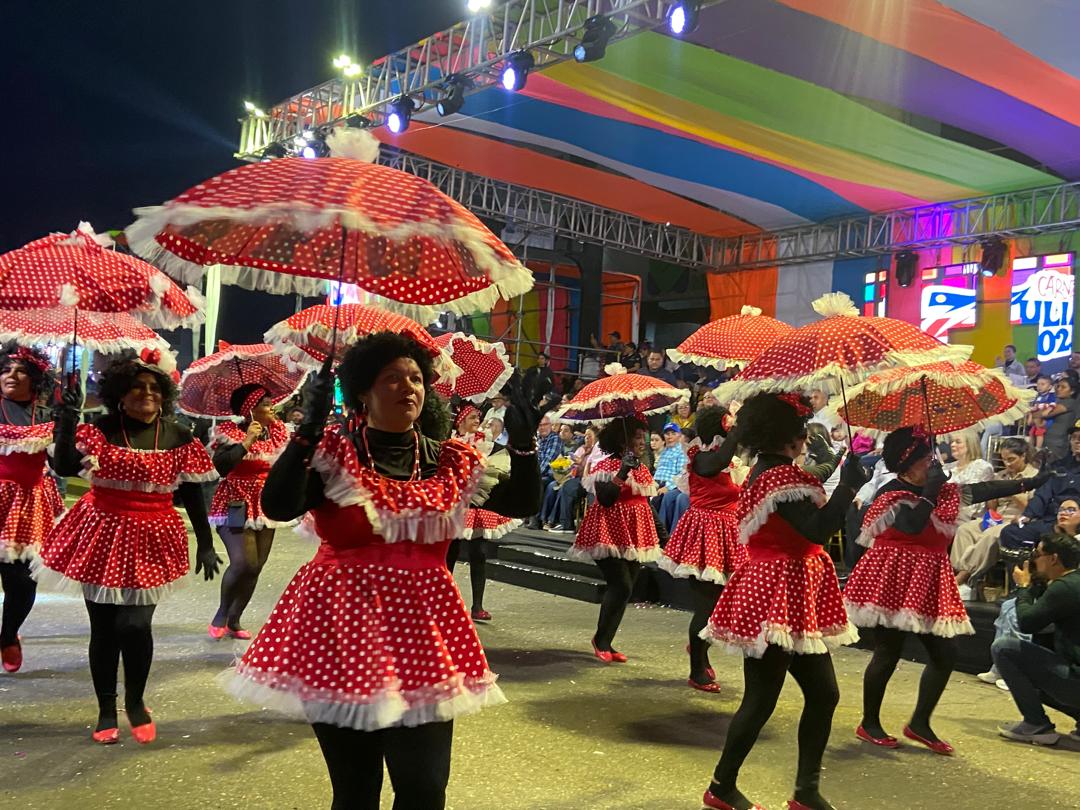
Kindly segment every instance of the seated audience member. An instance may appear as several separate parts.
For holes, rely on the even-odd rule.
[[[541,506],[540,521],[542,527],[548,529],[553,525],[558,515],[558,508],[557,504],[560,490],[566,480],[570,477],[572,469],[572,456],[581,443],[569,423],[562,423],[557,432],[560,442],[560,448],[558,456],[550,463],[549,468],[552,473],[552,479],[547,484]]]
[[[1067,497],[1080,498],[1080,422],[1074,422],[1069,429],[1068,438],[1071,452],[1065,457],[1050,463],[1049,469],[1057,474],[1033,492],[1022,514],[1015,522],[1004,527],[1001,532],[999,544],[1002,549],[1015,552],[1025,548],[1032,548],[1039,537],[1052,532],[1057,516],[1058,505]]]
[[[1050,377],[1040,373],[1036,378],[1035,383],[1036,395],[1032,403],[1030,412],[1027,418],[1029,436],[1031,436],[1035,447],[1042,448],[1048,428],[1052,426],[1054,419],[1050,414],[1057,404],[1057,397]]]
[[[989,481],[994,477],[993,465],[983,459],[978,434],[973,430],[965,430],[953,435],[950,442],[950,452],[954,461],[943,466],[951,484],[971,484]],[[959,521],[963,522],[981,515],[985,508],[981,503],[961,507]]]
[[[1054,646],[1051,650],[1033,642],[1015,638],[999,638],[992,646],[993,659],[1023,719],[1018,722],[999,727],[999,734],[1010,739],[1046,745],[1054,745],[1060,736],[1043,707],[1048,706],[1069,716],[1074,726],[1069,735],[1080,743],[1080,571],[1080,542],[1074,537],[1059,534],[1042,536],[1027,563],[1013,570],[1013,579],[1021,589],[1016,596],[1016,613],[1018,629],[1021,633],[1036,634],[1053,627]]]
[[[587,497],[582,482],[582,477],[585,466],[596,447],[597,430],[590,426],[585,430],[583,443],[572,452],[570,474],[558,490],[558,496],[552,525],[544,527],[556,533],[572,533],[576,531],[575,520],[576,507]]]
[[[551,462],[560,455],[562,444],[558,434],[553,429],[553,424],[549,414],[544,414],[540,419],[537,432],[537,461],[540,471],[542,488],[546,491],[548,484],[555,478],[551,468]],[[537,530],[541,528],[540,517],[538,513],[525,524],[525,528]]]
[[[987,516],[967,521],[959,525],[950,550],[950,557],[960,591],[961,599],[970,602],[974,595],[969,581],[976,581],[996,563],[998,556],[998,540],[1005,526],[1017,520],[1025,509],[1031,496],[1029,491],[1000,500],[987,502]],[[998,445],[998,454],[1005,467],[994,477],[1000,480],[1014,480],[1033,477],[1039,472],[1032,463],[1034,455],[1032,448],[1023,438],[1007,437]]]
[[[689,428],[693,428],[695,421],[695,415],[689,401],[682,401],[677,404],[673,410],[670,421],[684,431]]]
[[[1047,422],[1047,428],[1043,438],[1043,445],[1049,452],[1052,458],[1058,459],[1070,457],[1072,451],[1069,442],[1072,429],[1080,414],[1080,400],[1075,399],[1080,387],[1073,375],[1063,373],[1055,376],[1054,389],[1056,404],[1051,408],[1043,412],[1045,417],[1053,422]]]
[[[683,471],[687,462],[687,456],[682,441],[682,429],[677,425],[670,422],[663,426],[662,435],[663,445],[656,460],[653,476],[658,488],[658,493],[662,495],[672,486],[675,480]]]

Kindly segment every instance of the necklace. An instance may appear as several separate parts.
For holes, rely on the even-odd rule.
[[[124,425],[124,417],[122,413],[120,414],[121,431],[125,444],[128,449],[134,449],[131,444]],[[158,451],[159,447],[160,427],[161,422],[158,416],[156,420],[153,452],[154,451]]]
[[[6,409],[6,404],[7,400],[6,397],[0,397],[0,411],[3,415],[4,421],[7,424],[12,424],[8,416]],[[36,419],[36,410],[31,402],[30,413],[30,424],[31,426],[35,425]]]
[[[419,480],[420,474],[420,448],[419,433],[413,429],[414,447],[414,451],[413,468],[408,481],[412,481]],[[365,454],[367,458],[367,466],[374,472],[381,475],[376,469],[369,446],[367,436],[367,424],[365,423],[361,429],[360,435],[364,446]]]

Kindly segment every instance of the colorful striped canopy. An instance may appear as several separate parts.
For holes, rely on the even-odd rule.
[[[731,0],[703,9],[699,28],[682,41],[661,31],[641,34],[609,46],[605,58],[588,64],[566,63],[531,76],[523,93],[489,89],[468,97],[463,113],[429,127],[421,116],[405,134],[379,136],[405,149],[475,173],[546,190],[707,234],[727,235],[817,222],[833,217],[1053,184],[1063,179],[1080,179],[1080,54],[1073,41],[1080,28],[1080,5],[1050,0]]]

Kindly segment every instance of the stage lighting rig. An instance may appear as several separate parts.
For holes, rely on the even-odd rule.
[[[573,50],[574,59],[580,63],[596,61],[604,57],[607,45],[612,36],[616,33],[616,26],[607,16],[597,15],[586,19],[581,42]]]
[[[669,29],[673,35],[680,36],[692,32],[697,28],[699,15],[699,3],[694,0],[685,0],[675,3],[669,10],[667,16]]]
[[[400,134],[408,129],[414,109],[414,105],[412,99],[407,96],[402,96],[390,103],[389,107],[389,111],[386,118],[386,124],[389,130],[395,134]]]
[[[520,91],[525,87],[529,71],[534,67],[535,61],[531,53],[527,51],[518,51],[507,56],[501,75],[500,82],[503,88],[509,91]]]
[[[454,114],[460,111],[464,104],[465,96],[465,90],[470,85],[466,78],[459,76],[450,76],[446,83],[446,92],[436,103],[436,109],[439,115],[443,117]]]
[[[1005,263],[1007,247],[1004,241],[997,237],[981,242],[982,253],[979,263],[982,275],[986,277],[994,277],[1001,269]]]
[[[904,251],[895,255],[895,268],[896,278],[898,286],[905,288],[910,287],[915,280],[918,270],[918,257],[916,253],[909,251]]]

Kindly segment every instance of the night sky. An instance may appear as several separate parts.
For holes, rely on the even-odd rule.
[[[100,231],[129,225],[134,207],[161,203],[206,178],[233,167],[243,101],[247,98],[264,107],[333,76],[332,58],[343,50],[362,64],[464,18],[465,0],[306,0],[258,2],[251,0],[174,0],[82,2],[37,0],[5,3],[0,25],[5,41],[0,51],[0,81],[5,82],[6,144],[0,166],[3,200],[0,210],[0,253],[56,230],[68,231],[85,219]]]

